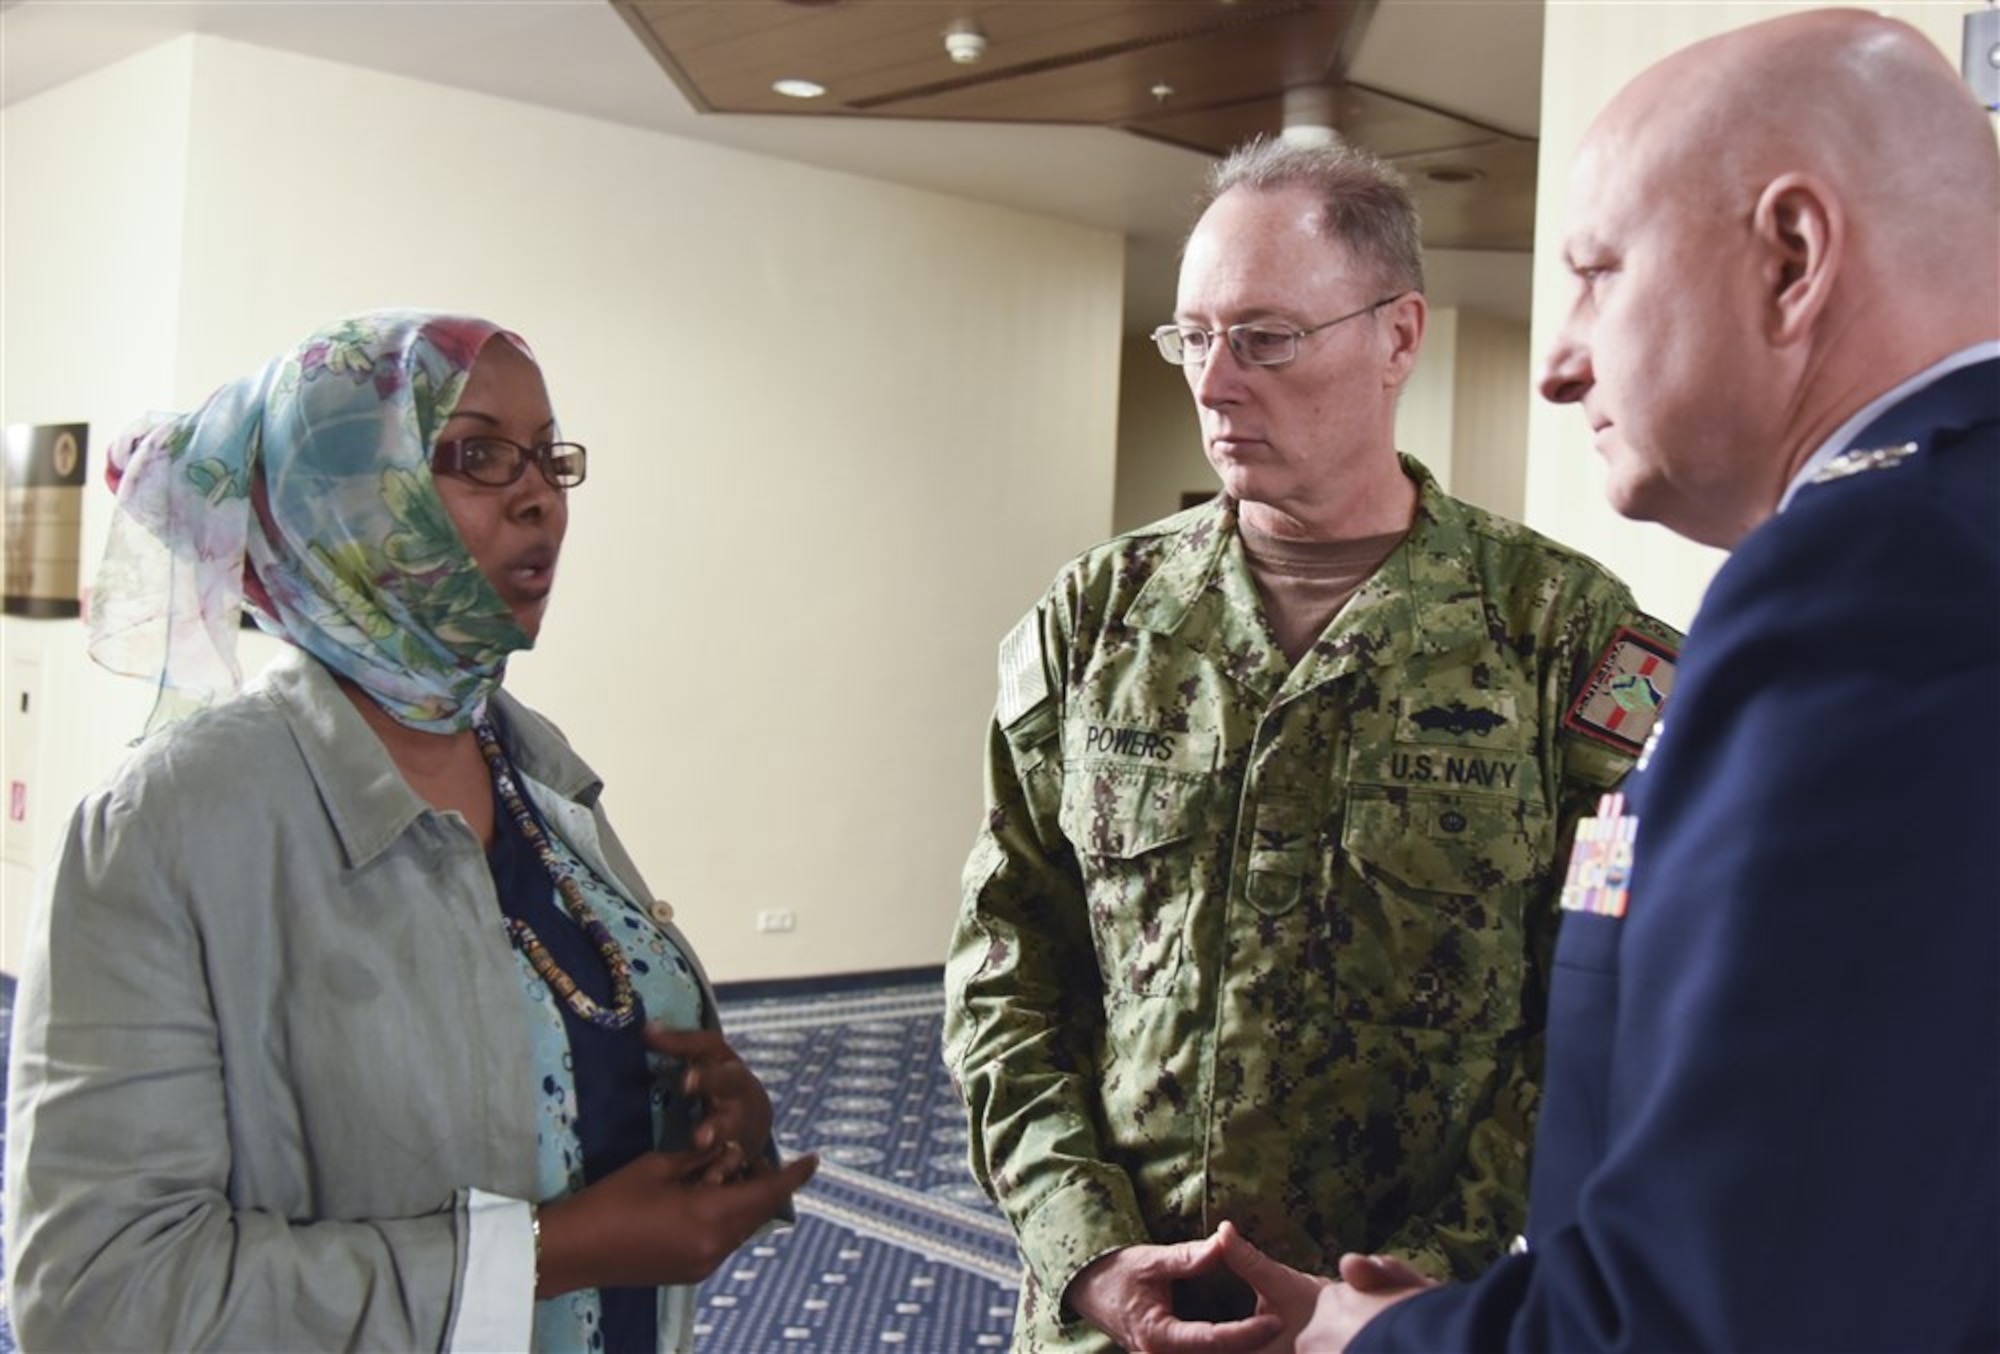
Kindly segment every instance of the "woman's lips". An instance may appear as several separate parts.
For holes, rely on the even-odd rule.
[[[545,597],[552,587],[557,554],[553,547],[538,547],[515,558],[506,568],[505,575],[516,590],[532,598]]]

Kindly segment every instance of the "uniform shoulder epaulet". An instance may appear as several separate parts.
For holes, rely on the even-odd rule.
[[[1680,647],[1665,636],[1672,633],[1662,625],[1651,632],[1622,624],[1596,659],[1563,719],[1565,728],[1635,759],[1639,755],[1673,688]]]
[[[1856,448],[1847,450],[1835,456],[1813,475],[1811,483],[1822,484],[1859,474],[1899,466],[1920,449],[1917,442],[1908,442],[1897,445],[1872,449]]]

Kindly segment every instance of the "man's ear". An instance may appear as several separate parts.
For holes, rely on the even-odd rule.
[[[1845,238],[1844,211],[1829,184],[1810,174],[1791,172],[1774,179],[1760,195],[1753,214],[1753,238],[1762,255],[1761,274],[1765,287],[1766,334],[1775,344],[1786,345],[1806,336],[1827,304],[1842,261]]]
[[[1391,347],[1385,374],[1385,386],[1398,389],[1406,382],[1414,368],[1425,330],[1427,318],[1427,300],[1422,292],[1412,290],[1384,308],[1390,329]]]

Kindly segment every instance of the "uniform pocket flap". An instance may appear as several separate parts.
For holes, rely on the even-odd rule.
[[[1544,848],[1546,811],[1527,801],[1476,794],[1407,791],[1399,794],[1355,794],[1347,806],[1342,838],[1342,850],[1363,873],[1382,872],[1409,887],[1437,892],[1475,894],[1532,878],[1545,869]]]
[[[1194,835],[1207,779],[1116,763],[1066,767],[1060,812],[1063,833],[1079,851],[1106,857],[1130,859]]]

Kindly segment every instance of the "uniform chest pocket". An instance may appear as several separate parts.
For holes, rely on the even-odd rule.
[[[1519,1023],[1530,941],[1527,912],[1546,892],[1551,826],[1545,809],[1524,801],[1493,796],[1351,786],[1342,835],[1343,864],[1336,905],[1346,914],[1335,959],[1335,979],[1352,1014],[1381,1023],[1502,1032]]]
[[[1176,990],[1192,892],[1198,883],[1197,842],[1208,781],[1203,777],[1120,763],[1098,762],[1066,767],[1059,820],[1080,861],[1097,959],[1107,990],[1159,994]]]

